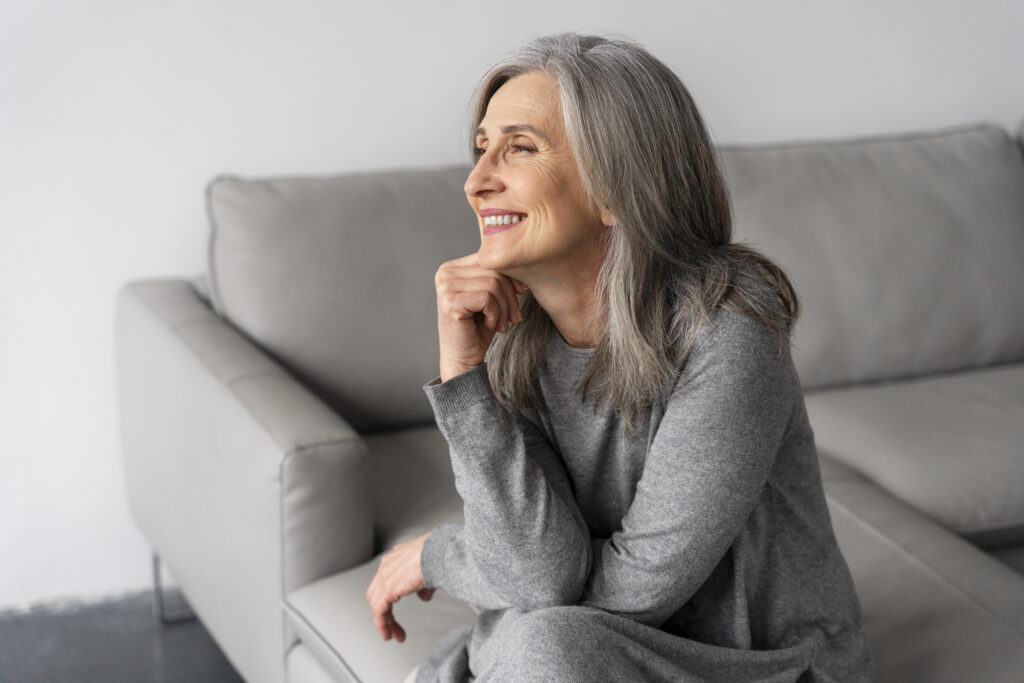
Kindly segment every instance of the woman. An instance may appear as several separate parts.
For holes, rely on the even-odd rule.
[[[798,298],[782,270],[753,249],[732,242],[728,194],[708,133],[687,89],[667,67],[634,43],[568,33],[537,39],[491,69],[478,90],[472,145],[476,163],[465,184],[468,201],[480,217],[481,248],[474,254],[443,264],[436,274],[441,376],[424,387],[450,448],[457,489],[464,501],[465,525],[446,524],[385,554],[367,596],[383,639],[405,640],[390,605],[414,591],[427,600],[437,587],[483,609],[474,625],[448,633],[420,666],[416,680],[623,680],[870,681],[871,663],[853,584],[830,527],[814,442],[787,339],[798,314]]]

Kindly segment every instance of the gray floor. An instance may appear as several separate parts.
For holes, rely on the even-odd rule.
[[[39,607],[27,612],[0,612],[0,682],[5,683],[93,683],[239,683],[243,682],[201,623],[196,619],[165,625],[154,618],[151,591],[145,591],[114,600],[67,609]],[[168,591],[168,609],[174,611],[187,606],[176,591]]]

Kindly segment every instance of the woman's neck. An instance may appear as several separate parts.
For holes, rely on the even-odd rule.
[[[602,332],[603,321],[597,313],[596,283],[600,265],[598,261],[585,266],[578,264],[559,273],[548,271],[530,274],[520,280],[529,288],[537,302],[548,315],[563,338],[572,346],[582,348],[592,348],[597,346]]]

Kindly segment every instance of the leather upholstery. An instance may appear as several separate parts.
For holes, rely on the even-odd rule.
[[[283,681],[283,653],[292,640],[284,627],[280,603],[285,592],[367,560],[372,554],[372,521],[365,476],[365,450],[351,428],[256,347],[207,308],[183,279],[129,283],[120,290],[116,306],[118,386],[124,473],[130,510],[138,526],[172,572],[194,609],[238,670],[250,682]]]
[[[258,683],[404,680],[432,642],[454,625],[472,620],[474,612],[438,592],[429,604],[409,596],[395,608],[411,639],[404,645],[379,641],[364,596],[381,552],[462,515],[446,452],[421,387],[437,373],[436,315],[432,279],[438,264],[476,249],[475,221],[461,193],[466,167],[320,178],[218,179],[208,187],[212,228],[209,278],[128,282],[117,295],[116,351],[124,474],[132,517],[175,576],[194,609],[243,678]],[[1019,143],[995,125],[975,124],[948,130],[856,140],[722,148],[736,215],[736,235],[775,258],[793,278],[804,309],[794,337],[794,352],[815,434],[832,522],[861,598],[879,681],[1019,680],[1024,666],[1024,541],[1021,537],[1021,415],[1024,345],[1024,163]]]
[[[826,495],[837,540],[850,568],[860,598],[878,681],[926,681],[937,683],[964,681],[1017,681],[1024,670],[1024,577],[862,478],[854,475],[839,476],[823,464],[829,459],[822,456]]]
[[[452,598],[442,591],[437,591],[429,602],[424,602],[415,595],[405,596],[393,607],[396,620],[407,630],[406,642],[382,641],[374,625],[369,607],[365,599],[365,592],[376,570],[378,562],[376,558],[366,564],[308,585],[288,596],[285,607],[290,623],[320,664],[337,681],[401,681],[426,655],[432,646],[451,629],[474,622],[476,615],[474,609]]]
[[[736,240],[748,241],[776,260],[791,275],[804,310],[795,330],[792,354],[805,389],[865,381],[902,378],[1024,359],[1024,228],[1024,159],[1017,143],[1002,127],[980,123],[945,130],[851,140],[721,148],[734,208]]]
[[[290,178],[255,180],[221,176],[208,186],[208,202],[212,225],[210,248],[211,292],[216,310],[266,349],[362,433],[431,422],[434,418],[420,386],[436,374],[439,354],[433,275],[442,262],[474,252],[479,246],[476,219],[462,191],[468,168],[357,174],[325,178]]]
[[[807,393],[805,400],[819,451],[858,469],[882,487],[950,529],[979,544],[993,547],[1010,543],[1024,543],[1024,425],[1024,362],[981,369]]]

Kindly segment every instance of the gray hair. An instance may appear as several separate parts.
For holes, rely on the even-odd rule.
[[[499,61],[483,76],[475,95],[469,146],[493,95],[508,80],[523,73],[542,72],[557,80],[566,133],[589,199],[612,213],[614,224],[606,231],[605,256],[597,279],[596,300],[603,324],[598,344],[579,388],[584,399],[593,391],[596,405],[607,402],[626,419],[627,428],[634,429],[646,406],[667,398],[700,331],[718,305],[745,314],[766,325],[776,335],[780,354],[800,311],[796,292],[783,270],[752,247],[731,241],[732,219],[728,191],[710,135],[687,88],[671,70],[642,47],[628,40],[567,33],[537,38]],[[493,340],[487,354],[489,380],[493,390],[509,409],[535,409],[538,400],[533,382],[553,322],[529,293],[521,296],[523,321]]]

